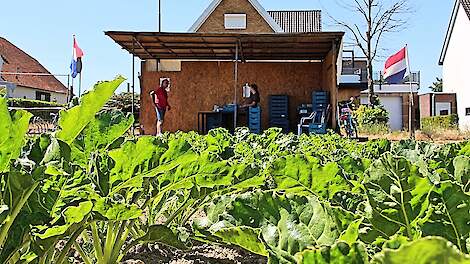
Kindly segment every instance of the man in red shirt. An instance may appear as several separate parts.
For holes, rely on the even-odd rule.
[[[168,102],[168,94],[166,89],[169,87],[169,81],[168,79],[164,79],[161,86],[160,86],[155,90],[150,92],[155,109],[156,110],[157,122],[156,124],[157,128],[156,134],[159,136],[162,134],[162,129],[164,121],[164,117],[167,110],[170,111],[171,107]]]

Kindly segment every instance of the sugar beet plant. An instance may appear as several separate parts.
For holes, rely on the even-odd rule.
[[[193,132],[168,134],[163,137],[144,136],[137,138],[128,137],[127,132],[134,122],[133,117],[117,112],[100,110],[124,79],[120,77],[113,81],[100,83],[81,98],[79,105],[61,112],[58,132],[34,137],[25,136],[31,114],[23,111],[8,112],[5,99],[0,98],[0,171],[1,175],[0,234],[0,263],[68,263],[72,252],[76,252],[83,263],[119,263],[135,245],[149,243],[158,243],[185,250],[196,240],[211,243],[231,244],[266,257],[269,263],[433,263],[469,263],[467,256],[470,250],[470,143],[440,145],[410,141],[392,143],[386,140],[378,140],[360,144],[332,134],[321,136],[304,136],[285,135],[275,128],[257,136],[242,127],[233,135],[222,129],[217,129],[204,136]]]

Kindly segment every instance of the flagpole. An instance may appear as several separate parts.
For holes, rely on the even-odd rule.
[[[74,78],[75,77],[71,76],[72,77],[71,84],[70,100],[71,102],[74,96],[74,91],[73,93],[74,87]],[[72,61],[74,58],[74,46],[75,34],[73,34],[72,37],[73,38],[72,41]],[[71,73],[72,74],[73,76],[73,73]],[[72,69],[71,70],[72,72]]]
[[[81,96],[81,92],[82,80],[82,74],[80,71],[79,76],[79,98]]]
[[[413,118],[414,99],[413,92],[412,81],[412,77],[409,59],[409,51],[407,43],[406,45],[406,56],[408,72],[410,89],[409,102],[409,132],[410,138],[414,138]]]

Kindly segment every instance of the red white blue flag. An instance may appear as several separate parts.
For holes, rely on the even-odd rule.
[[[398,52],[387,59],[385,66],[383,77],[389,84],[398,84],[402,83],[406,73],[408,65],[407,64],[407,48],[405,47]]]
[[[72,78],[75,78],[82,70],[82,62],[81,58],[85,55],[84,54],[81,48],[79,47],[74,35],[73,40],[73,56],[72,61],[70,67]]]

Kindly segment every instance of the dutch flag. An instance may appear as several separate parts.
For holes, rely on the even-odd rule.
[[[73,56],[72,61],[70,66],[71,74],[72,78],[75,78],[82,70],[82,61],[81,59],[84,55],[83,51],[80,49],[74,35],[73,40]]]
[[[389,84],[399,84],[403,83],[403,80],[407,71],[408,66],[407,63],[407,48],[405,47],[398,52],[387,59],[385,66],[383,77]]]

